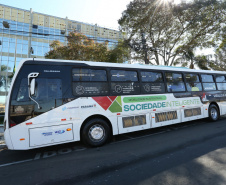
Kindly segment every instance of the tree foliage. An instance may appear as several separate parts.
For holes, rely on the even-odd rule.
[[[49,45],[51,49],[48,53],[46,53],[45,57],[51,59],[61,59],[72,60],[91,61],[108,62],[121,63],[127,60],[129,56],[129,52],[128,47],[124,46],[122,41],[119,41],[118,45],[115,48],[111,49],[108,48],[108,42],[102,43],[94,42],[94,40],[90,39],[84,35],[80,33],[72,32],[70,32],[68,38],[67,36],[68,42],[67,46],[65,46],[58,41],[53,41],[53,43]]]
[[[191,69],[195,69],[195,66],[197,66],[201,69],[205,70],[209,70],[210,68],[209,66],[211,62],[209,59],[209,57],[204,55],[200,55],[196,56],[194,52],[190,47],[189,49],[185,50],[181,50],[182,54],[181,56],[177,57],[174,63],[174,65],[180,64],[183,67],[187,67]]]
[[[224,71],[226,71],[226,38],[224,38],[224,39],[220,45],[216,50],[216,52],[214,56],[213,55],[214,59],[210,64],[210,67],[215,70]]]
[[[226,21],[226,4],[225,0],[198,0],[188,1],[188,3],[184,3],[177,5],[172,1],[156,0],[133,0],[127,7],[119,21],[122,31],[128,32],[129,40],[140,40],[140,33],[145,32],[147,42],[151,47],[160,49],[149,52],[150,63],[152,64],[174,65],[177,58],[184,54],[184,51],[192,50],[198,47],[201,48],[205,48],[215,46],[219,38],[218,37],[219,33]]]

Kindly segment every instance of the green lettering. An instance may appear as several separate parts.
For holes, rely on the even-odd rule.
[[[124,111],[129,111],[129,106],[128,105],[124,105]]]
[[[161,105],[160,101],[158,104],[157,102],[157,108],[161,108],[162,103]]]
[[[134,111],[136,107],[134,106],[136,105],[131,105],[130,108],[131,111]]]
[[[162,102],[162,107],[166,107],[166,102]]]
[[[172,106],[172,102],[166,102],[166,107],[171,107]]]
[[[153,108],[157,108],[157,106],[155,102],[153,105]]]
[[[139,104],[137,104],[136,107],[137,110],[141,110],[141,105]],[[139,105],[139,109],[138,107]]]
[[[152,108],[152,104],[150,102],[148,105],[148,109],[151,109]]]
[[[148,109],[148,105],[146,104],[144,104],[144,109]]]

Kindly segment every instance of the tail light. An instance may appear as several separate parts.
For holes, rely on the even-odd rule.
[[[16,126],[16,124],[14,123],[10,123],[9,126],[9,128]]]

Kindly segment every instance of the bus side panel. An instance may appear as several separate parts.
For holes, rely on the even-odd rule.
[[[11,128],[10,129],[11,140],[13,141],[13,147],[14,145],[13,149],[20,150],[25,150],[29,149],[29,136],[28,127],[27,129],[25,125],[24,125],[20,124]]]
[[[80,121],[77,125],[79,131],[81,128],[83,123],[85,123],[85,120],[90,117],[93,116],[97,116],[98,118],[98,115],[102,116],[108,119],[112,127],[112,133],[113,135],[117,135],[119,133],[118,129],[117,116],[117,112],[113,113],[108,110],[110,109],[103,108],[103,104],[94,100],[94,99],[90,97],[88,98],[83,97],[78,99],[79,101],[79,109],[80,113],[79,115]],[[77,133],[78,137],[80,134],[81,133]],[[104,99],[108,97],[102,97]],[[109,104],[109,106],[108,108],[111,106]],[[104,105],[106,103],[105,101]]]
[[[43,145],[54,144],[58,143],[71,141],[74,139],[73,134],[73,124],[71,123],[67,123],[69,124],[64,124],[52,126],[48,126],[39,128],[33,128],[29,129],[30,139],[30,144],[29,142],[30,147],[43,146]]]
[[[218,104],[220,108],[220,115],[225,115],[226,113],[226,102],[222,102],[218,103]]]
[[[129,115],[122,117],[118,117],[118,120],[119,134],[125,133],[132,132],[140,130],[149,129],[151,124],[150,122],[149,115],[150,114],[138,114],[134,115]]]

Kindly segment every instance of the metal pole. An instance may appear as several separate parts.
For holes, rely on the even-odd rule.
[[[16,65],[17,51],[17,37],[15,37],[15,52],[14,61],[15,59],[14,63],[14,67],[13,72],[15,72],[14,68],[15,69],[16,69]]]
[[[32,8],[30,8],[30,20],[29,29],[28,44],[28,58],[31,58],[31,43],[32,29],[33,17]]]

